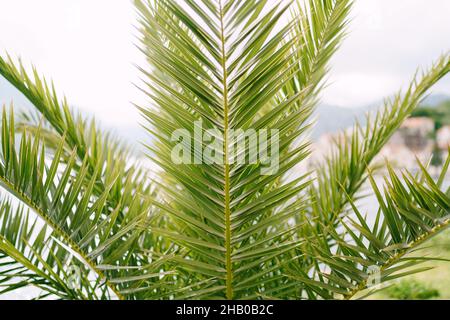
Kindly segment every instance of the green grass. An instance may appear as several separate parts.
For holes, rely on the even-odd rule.
[[[403,280],[386,289],[386,293],[390,298],[404,300],[423,300],[436,298],[440,297],[440,291],[434,288],[429,285],[415,279],[409,279],[407,280]]]
[[[426,262],[422,266],[432,266],[436,268],[422,273],[416,274],[406,277],[401,281],[394,282],[392,287],[389,287],[379,292],[371,297],[373,299],[398,299],[409,295],[409,299],[415,298],[420,300],[420,297],[414,296],[420,293],[426,295],[432,293],[429,291],[435,290],[439,293],[439,297],[432,297],[435,299],[450,299],[450,262],[442,261]],[[423,246],[421,251],[421,255],[450,259],[450,230],[439,235]]]

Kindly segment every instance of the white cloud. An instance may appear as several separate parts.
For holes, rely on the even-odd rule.
[[[396,74],[378,73],[367,74],[360,72],[347,72],[333,75],[332,79],[328,84],[324,98],[325,102],[334,105],[346,107],[353,107],[364,106],[371,103],[380,101],[386,94],[391,92],[396,89],[400,89],[399,85],[403,79]]]
[[[0,51],[6,50],[13,55],[20,55],[25,62],[31,62],[37,66],[40,72],[52,77],[58,89],[66,94],[71,104],[94,113],[107,124],[127,124],[136,123],[140,116],[129,101],[139,102],[139,92],[133,87],[132,82],[137,82],[139,74],[132,64],[141,61],[140,54],[134,46],[135,41],[133,24],[135,23],[134,11],[131,1],[85,0],[0,0],[1,15],[0,26]]]
[[[108,125],[136,125],[140,116],[130,102],[144,102],[142,94],[132,86],[132,82],[138,82],[139,72],[133,67],[133,63],[142,63],[142,56],[134,46],[136,33],[133,27],[135,16],[131,0],[0,0],[1,15],[0,24],[0,52],[6,50],[14,55],[21,55],[25,62],[33,62],[42,73],[52,77],[60,91],[65,93],[73,105],[92,112]],[[448,19],[450,0],[355,0],[353,18],[347,39],[333,60],[329,86],[323,96],[324,102],[344,106],[358,106],[370,103],[394,92],[409,81],[417,66],[427,66],[441,53],[450,49],[450,26]],[[450,82],[448,79],[437,87],[440,91],[450,94]]]
[[[395,92],[409,82],[418,67],[426,68],[443,53],[450,51],[450,25],[447,20],[450,10],[450,1],[444,0],[356,0],[349,29],[349,33],[341,48],[332,61],[332,71],[329,78],[331,84],[324,94],[323,99],[327,103],[351,107],[364,105],[383,98]],[[450,78],[448,77],[436,86],[436,92],[450,94]]]

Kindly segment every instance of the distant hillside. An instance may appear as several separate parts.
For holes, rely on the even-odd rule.
[[[367,106],[356,108],[346,108],[329,105],[319,105],[316,111],[315,115],[317,122],[315,127],[312,132],[313,139],[317,139],[323,134],[329,132],[333,133],[352,126],[358,119],[362,125],[365,123],[365,116],[367,112],[376,110],[383,104],[380,102],[375,102]],[[422,105],[414,115],[418,116],[422,115],[432,117],[429,113],[432,113],[437,122],[441,116],[443,121],[449,121],[444,124],[450,124],[450,96],[439,94],[431,95],[425,99]],[[429,111],[429,109],[435,109],[435,111]]]
[[[13,102],[15,106],[22,107],[27,107],[31,106],[27,99],[21,94],[2,77],[0,75],[0,108],[4,105],[8,106],[8,108],[12,101]]]
[[[427,117],[432,119],[435,123],[435,128],[436,130],[446,125],[450,125],[450,99],[447,99],[440,102],[436,105],[425,104],[421,107],[415,110],[412,115],[414,117]]]
[[[371,110],[375,110],[382,104],[379,102],[375,102],[369,105],[357,108],[346,108],[329,105],[319,105],[315,113],[316,125],[312,132],[313,139],[317,139],[323,134],[329,132],[335,132],[344,129],[353,125],[357,119],[362,123],[364,123],[366,113]],[[5,104],[9,105],[12,100],[17,107],[30,107],[29,102],[8,83],[4,79],[0,77],[0,106]],[[433,115],[425,115],[438,119],[442,116],[442,112],[449,112],[443,119],[450,122],[450,104],[439,106],[446,101],[450,101],[450,96],[437,94],[435,95],[430,95],[423,103],[424,108],[438,108]],[[144,142],[149,140],[149,134],[137,124],[134,126],[128,126],[112,128],[112,131],[117,132],[117,135],[130,142],[139,145],[136,141]],[[416,117],[421,113],[415,113]]]
[[[375,106],[369,106],[358,108],[348,108],[338,107],[330,105],[319,105],[316,110],[314,115],[316,120],[316,124],[312,132],[313,139],[317,139],[322,135],[326,133],[332,132],[336,132],[351,126],[358,120],[362,123],[365,123],[365,114],[369,111],[376,108]]]
[[[434,107],[439,105],[444,102],[450,100],[450,96],[442,94],[434,94],[429,96],[425,99],[424,100],[422,104],[424,106]]]

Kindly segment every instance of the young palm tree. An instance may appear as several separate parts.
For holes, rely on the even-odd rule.
[[[444,55],[427,71],[414,78],[407,90],[386,101],[385,106],[363,126],[356,124],[352,133],[343,135],[327,158],[309,173],[298,174],[298,166],[309,156],[310,148],[306,137],[330,59],[343,39],[351,6],[351,0],[315,0],[273,4],[265,0],[179,0],[137,0],[141,37],[141,49],[149,65],[141,69],[144,81],[141,88],[149,97],[149,106],[140,108],[152,138],[148,146],[148,157],[162,168],[154,180],[132,151],[99,129],[95,122],[73,112],[66,101],[58,98],[53,87],[35,71],[30,77],[21,63],[15,64],[11,58],[0,59],[0,74],[31,102],[36,112],[14,114],[13,108],[3,109],[0,160],[0,182],[5,196],[0,207],[0,294],[31,286],[41,289],[40,298],[85,299],[350,299],[371,293],[372,271],[376,269],[379,280],[386,281],[424,270],[419,264],[430,259],[420,255],[419,246],[449,225],[450,193],[443,185],[450,158],[446,162],[439,177],[434,180],[421,163],[421,174],[397,173],[387,164],[388,174],[382,188],[374,182],[373,174],[380,166],[373,161],[383,146],[436,82],[450,71],[450,54]],[[232,162],[230,132],[239,129],[277,129],[279,142],[278,169],[268,175],[262,175],[263,161],[247,165]],[[214,128],[219,136],[219,162],[210,163],[179,164],[172,159],[174,147],[180,142],[170,138],[175,130],[184,129],[193,133],[200,120],[204,131]],[[370,183],[380,205],[371,224],[358,209],[356,203],[366,182]],[[183,142],[197,159],[208,143],[196,136],[193,145]]]

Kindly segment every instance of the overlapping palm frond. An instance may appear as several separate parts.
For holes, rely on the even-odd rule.
[[[299,69],[293,71],[292,77],[291,81],[287,82],[283,89],[284,95],[293,95],[305,90],[302,100],[297,103],[301,106],[306,100],[315,105],[318,101],[318,95],[325,83],[324,79],[328,71],[328,63],[333,55],[339,47],[345,35],[346,27],[348,23],[348,16],[352,6],[352,1],[348,0],[336,0],[314,1],[297,1],[292,9],[292,15],[302,17],[293,29],[287,41],[294,39],[298,39],[300,48],[291,58],[291,62],[299,65]]]
[[[415,77],[404,94],[398,93],[393,99],[386,102],[384,107],[378,112],[373,120],[368,115],[365,127],[357,123],[351,133],[344,133],[337,139],[329,157],[318,167],[316,183],[310,188],[311,202],[308,213],[299,220],[307,219],[309,223],[301,231],[302,236],[309,238],[308,245],[303,247],[310,254],[305,254],[294,268],[306,269],[313,274],[313,280],[323,284],[319,296],[333,298],[336,292],[326,290],[329,281],[328,274],[323,272],[324,265],[317,258],[318,254],[315,248],[319,246],[326,246],[326,253],[335,252],[344,242],[351,240],[346,233],[340,235],[340,231],[348,229],[348,222],[343,222],[357,210],[355,203],[359,198],[358,192],[370,176],[371,171],[370,165],[383,146],[387,143],[392,135],[419,104],[432,86],[450,71],[450,59],[448,55],[443,55],[427,72],[423,73],[420,79]],[[361,229],[368,226],[366,224],[353,231],[353,235],[361,236],[361,242],[349,244],[355,248],[362,244],[366,244],[363,238],[367,236]],[[370,262],[369,257],[358,257],[359,262],[367,258],[365,267],[377,264]],[[307,297],[317,297],[318,290],[314,293],[308,291]],[[348,287],[340,287],[338,291],[342,292],[353,286],[347,283]],[[362,247],[360,252],[366,252],[367,247]],[[383,222],[385,217],[381,215],[378,219]],[[388,241],[389,237],[385,235],[384,241]],[[371,277],[368,273],[363,278]]]
[[[364,128],[358,122],[354,127],[351,134],[343,133],[336,141],[331,152],[317,170],[317,186],[311,189],[312,201],[317,204],[313,207],[313,213],[323,223],[332,224],[338,220],[348,202],[347,193],[352,199],[367,179],[367,168],[403,122],[420,103],[429,91],[429,89],[450,71],[450,59],[448,55],[444,55],[426,72],[414,78],[404,94],[400,92],[391,99],[387,100],[384,106],[377,112],[373,118],[368,114]]]
[[[80,115],[74,116],[65,98],[60,100],[53,85],[47,83],[46,78],[41,78],[35,68],[33,68],[33,77],[29,76],[21,62],[17,66],[8,55],[8,59],[0,58],[0,74],[24,95],[32,104],[36,112],[23,109],[17,126],[31,133],[39,131],[42,138],[46,139],[46,147],[54,149],[58,148],[60,139],[64,136],[65,146],[63,156],[69,156],[73,149],[79,161],[86,161],[88,168],[88,177],[95,179],[93,172],[97,166],[101,165],[98,171],[102,179],[99,179],[93,189],[96,194],[101,193],[105,188],[101,181],[115,181],[108,199],[113,207],[131,196],[135,192],[149,193],[149,185],[147,180],[146,171],[139,167],[133,159],[133,155],[123,143],[112,138],[110,134],[104,132],[97,128],[95,120],[90,121]],[[77,163],[74,168],[79,168]],[[124,190],[128,194],[123,194]]]
[[[33,287],[41,289],[41,293],[37,298],[41,299],[58,297],[64,299],[91,299],[106,298],[108,294],[107,287],[103,285],[101,281],[91,281],[95,279],[86,265],[62,246],[57,240],[60,236],[45,225],[20,204],[16,209],[10,200],[3,199],[0,208],[0,263],[1,267],[0,274],[0,294],[6,294],[19,289]]]
[[[127,253],[137,240],[149,219],[148,212],[142,210],[138,203],[130,207],[120,221],[118,218],[122,209],[119,203],[116,207],[110,207],[108,200],[111,194],[111,190],[120,173],[113,179],[106,181],[98,180],[100,170],[103,163],[99,162],[90,175],[88,159],[78,162],[75,149],[67,159],[63,154],[65,146],[64,136],[60,141],[59,146],[51,155],[52,161],[48,163],[48,154],[39,137],[39,131],[32,137],[25,132],[21,135],[20,143],[16,143],[16,135],[13,112],[8,116],[4,109],[2,125],[2,147],[0,171],[0,182],[2,187],[31,209],[39,216],[58,238],[66,246],[75,254],[80,256],[92,269],[96,271],[101,280],[109,284],[108,280],[104,272],[97,266],[102,265],[120,266],[121,262],[130,263]],[[105,186],[105,190],[98,194],[94,193],[94,186],[99,181]],[[111,284],[110,288],[118,293],[115,287]]]
[[[449,208],[450,201],[448,189],[442,189],[442,183],[447,172],[450,159],[449,157],[438,179],[433,179],[421,163],[421,173],[415,176],[407,171],[398,174],[388,165],[389,174],[385,179],[383,191],[380,189],[370,171],[369,179],[380,207],[373,221],[369,221],[358,209],[351,197],[347,194],[352,213],[338,219],[340,228],[328,228],[327,238],[318,233],[311,235],[309,248],[307,254],[314,258],[314,269],[308,270],[294,266],[291,271],[291,277],[302,283],[303,287],[300,297],[313,299],[362,298],[383,288],[380,284],[415,273],[429,270],[430,267],[419,266],[424,262],[442,259],[438,257],[428,257],[420,254],[420,245],[447,228],[450,223]],[[329,238],[334,242],[331,246]]]
[[[0,74],[28,98],[39,115],[30,118],[29,113],[23,112],[18,125],[14,125],[12,109],[10,121],[5,117],[2,125],[4,154],[4,185],[7,190],[16,194],[26,195],[28,190],[39,190],[40,186],[29,189],[35,183],[41,183],[46,188],[41,190],[47,199],[46,207],[38,207],[44,203],[34,203],[35,199],[31,197],[26,205],[37,205],[41,218],[48,219],[51,215],[48,210],[59,210],[61,217],[47,221],[52,223],[51,228],[62,228],[69,238],[81,233],[76,242],[87,236],[81,247],[86,246],[86,254],[95,253],[92,257],[96,264],[107,265],[107,272],[97,269],[101,273],[112,273],[114,277],[121,278],[132,273],[136,276],[149,273],[143,267],[151,261],[142,249],[154,246],[154,237],[142,226],[136,229],[132,227],[131,222],[137,224],[140,218],[149,219],[151,214],[151,199],[155,192],[147,178],[147,171],[141,168],[131,153],[108,135],[97,129],[94,121],[89,122],[80,116],[74,117],[65,99],[60,102],[53,87],[49,88],[45,80],[40,78],[34,69],[34,81],[27,74],[22,64],[17,68],[11,59],[0,59]],[[50,179],[63,179],[56,194],[46,194],[55,182]],[[125,281],[114,286],[128,290],[133,281]],[[11,169],[13,165],[26,167],[19,180],[15,180],[19,173],[15,168]],[[22,134],[21,149],[15,144],[15,133]],[[52,167],[46,168],[46,159],[50,156],[44,150],[48,151],[53,158]],[[97,201],[99,206],[96,211],[87,209]],[[78,224],[73,225],[72,215],[77,216]],[[18,154],[11,153],[8,149],[20,150]],[[132,272],[123,266],[140,269]],[[56,207],[57,201],[61,201],[62,208]],[[52,170],[52,175],[48,176],[48,170]],[[128,234],[134,234],[128,238],[123,238]],[[62,199],[53,201],[54,196]],[[8,168],[8,160],[13,163]],[[72,225],[63,225],[69,221]],[[88,224],[81,228],[83,222]],[[108,264],[119,267],[115,269]]]

